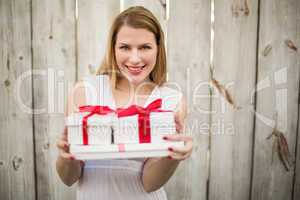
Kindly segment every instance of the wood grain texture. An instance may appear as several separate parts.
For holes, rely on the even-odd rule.
[[[297,141],[296,156],[295,165],[296,163],[295,170],[294,182],[293,191],[293,200],[296,200],[300,198],[300,136],[300,125],[299,121],[300,117],[300,104],[299,99],[300,97],[298,97],[298,132]],[[298,82],[300,82],[299,79]],[[300,21],[300,18],[298,18],[299,19]]]
[[[33,69],[41,74],[33,76],[34,107],[36,111],[34,118],[34,122],[36,157],[37,193],[37,200],[75,199],[75,187],[71,188],[66,187],[60,180],[56,172],[55,163],[58,154],[56,144],[57,137],[62,133],[64,125],[64,106],[68,87],[74,83],[76,74],[75,69],[75,1],[65,0],[44,1],[36,0],[32,0],[32,6],[33,56]]]
[[[278,122],[277,126],[278,130],[282,131],[287,139],[293,159],[295,158],[295,150],[297,130],[299,83],[299,75],[300,71],[299,62],[300,57],[298,52],[289,48],[285,43],[287,39],[291,40],[295,45],[299,45],[299,39],[300,35],[299,22],[300,2],[296,0],[290,0],[286,1],[260,1],[259,45],[258,58],[258,80],[256,125],[255,132],[254,161],[253,181],[252,192],[252,200],[271,200],[292,199],[293,179],[295,172],[293,166],[290,171],[286,171],[279,159],[276,153],[272,163],[272,139],[266,141],[266,138],[272,131],[274,124],[272,121],[277,112],[278,115]],[[272,45],[272,50],[267,56],[263,56],[262,53],[267,45]]]
[[[213,69],[212,78],[216,79],[221,84],[225,86],[240,109],[234,109],[218,91],[215,87],[213,87],[212,106],[211,143],[211,154],[209,194],[209,199],[216,200],[234,200],[249,199],[251,183],[253,131],[254,119],[252,96],[255,89],[256,71],[256,50],[258,14],[257,10],[258,6],[258,0],[248,1],[250,10],[247,15],[246,6],[238,1],[215,1],[214,8],[215,21],[214,24],[214,46]]]
[[[122,9],[124,10],[132,6],[142,6],[150,10],[159,21],[165,34],[167,33],[167,15],[166,0],[122,0],[123,4],[121,8]]]
[[[292,20],[291,25],[289,25],[293,31],[291,32],[293,33],[295,38],[294,41],[298,48],[298,52],[296,56],[296,60],[297,60],[295,64],[296,66],[294,68],[297,74],[297,69],[298,71],[298,78],[296,74],[295,80],[293,80],[294,87],[296,87],[294,90],[296,92],[295,95],[295,99],[297,94],[296,90],[297,91],[298,90],[298,114],[298,118],[296,126],[298,126],[297,141],[297,146],[295,152],[296,156],[295,157],[295,173],[294,177],[293,194],[293,200],[297,200],[300,199],[300,79],[300,74],[299,70],[300,66],[299,54],[300,40],[299,34],[300,30],[300,7],[299,2],[295,4],[296,8],[292,8],[296,10],[296,14],[292,14],[297,16],[295,17],[292,16],[290,20]],[[297,89],[297,81],[298,83],[298,89]],[[295,120],[296,119],[290,118],[291,119]],[[295,59],[295,57],[292,58]]]
[[[300,0],[273,1],[243,0],[215,1],[214,46],[210,45],[211,29],[211,1],[207,0],[112,0],[78,0],[78,18],[76,23],[76,0],[0,0],[0,153],[0,200],[67,200],[76,199],[76,184],[69,188],[61,182],[56,172],[55,163],[57,155],[56,140],[63,129],[65,103],[68,89],[79,79],[89,74],[99,66],[105,52],[108,32],[113,18],[122,9],[138,5],[144,6],[153,12],[162,25],[166,38],[168,61],[168,78],[170,87],[181,90],[186,96],[188,108],[188,116],[185,133],[194,136],[194,150],[191,158],[182,162],[177,170],[165,187],[169,200],[265,200],[300,199],[300,107],[299,102],[300,80]],[[276,153],[272,163],[272,139],[266,139],[272,131],[276,112],[278,116],[278,128],[286,136],[295,165],[287,173]],[[226,86],[237,104],[242,109],[234,110],[214,88],[210,96],[210,81],[212,77]],[[212,47],[214,52],[213,73],[210,74],[210,51]],[[35,116],[30,112],[35,109]]]
[[[119,12],[120,8],[119,0],[87,0],[78,0],[78,26],[77,30],[78,36],[78,75],[78,79],[82,79],[84,76],[95,73],[97,69],[100,65],[105,53],[107,42],[108,33],[113,20]]]
[[[35,199],[34,159],[33,148],[33,141],[32,114],[30,113],[32,106],[31,61],[32,54],[30,49],[31,41],[30,0],[10,1],[0,0],[0,84],[0,168],[0,198],[4,200]]]
[[[169,198],[173,200],[193,200],[205,200],[207,195],[208,161],[208,149],[209,107],[209,89],[208,85],[209,77],[210,47],[210,19],[211,9],[210,1],[206,0],[193,0],[189,1],[173,0],[170,3],[170,14],[167,29],[168,33],[167,40],[168,72],[169,84],[170,86],[183,92],[186,97],[188,108],[188,114],[185,133],[192,136],[194,140],[194,147],[192,155],[188,160],[182,162],[179,166],[174,175],[165,187]]]

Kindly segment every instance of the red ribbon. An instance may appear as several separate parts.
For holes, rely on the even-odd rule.
[[[82,106],[80,107],[79,108],[79,112],[89,112],[89,114],[83,117],[82,123],[83,141],[83,145],[88,145],[89,141],[88,143],[87,123],[88,118],[96,114],[101,115],[105,115],[109,113],[114,112],[114,110],[113,110],[107,106]]]
[[[123,109],[121,108],[117,109],[118,118],[119,117],[123,117],[135,115],[138,115],[138,119],[139,137],[139,143],[150,143],[151,141],[150,119],[150,113],[153,112],[169,112],[171,111],[164,110],[160,110],[162,102],[162,99],[158,99],[150,103],[146,108],[140,107],[142,106],[133,105],[127,108]]]

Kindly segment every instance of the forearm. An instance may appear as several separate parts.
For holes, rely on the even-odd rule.
[[[163,186],[169,179],[175,171],[180,161],[176,160],[172,160],[167,158],[150,158],[145,164],[143,171],[142,179],[144,188],[147,192],[151,192],[156,190]]]
[[[79,161],[75,160],[70,160],[63,158],[60,155],[57,159],[56,164],[56,169],[61,179],[66,185],[70,186],[76,182],[80,177],[81,175],[82,167]]]

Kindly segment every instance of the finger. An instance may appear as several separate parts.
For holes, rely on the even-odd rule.
[[[60,139],[56,141],[58,142],[56,143],[57,147],[62,149],[63,148],[68,148],[69,146],[68,142]]]
[[[182,154],[171,152],[168,157],[169,159],[173,160],[177,160],[181,161],[186,159],[190,157],[191,153]]]
[[[58,140],[57,142],[57,146],[58,148],[67,152],[69,151],[69,145],[66,141],[62,140]]]
[[[83,166],[85,165],[85,161],[81,160],[79,160],[79,161],[82,167]]]
[[[179,133],[183,131],[183,126],[181,122],[178,118],[175,117],[175,124],[176,132]]]
[[[168,134],[170,135],[165,135],[163,138],[163,139],[171,141],[186,141],[184,142],[192,141],[193,139],[192,137],[187,135],[181,134]]]
[[[65,125],[64,130],[62,134],[62,138],[61,136],[62,139],[67,141],[68,131],[67,133],[67,128]]]
[[[177,123],[175,120],[175,124],[176,132],[179,133],[183,131],[183,127],[181,123],[178,121]]]
[[[187,142],[189,143],[186,143],[184,147],[178,147],[172,146],[168,148],[168,150],[175,153],[184,154],[191,152],[192,152],[192,150],[193,146],[191,142]]]
[[[61,157],[65,159],[72,160],[76,160],[75,156],[69,153],[61,151],[60,154]]]
[[[172,153],[174,154],[171,154],[167,157],[171,160],[176,160],[181,161],[186,159],[187,157],[187,156],[179,154]]]

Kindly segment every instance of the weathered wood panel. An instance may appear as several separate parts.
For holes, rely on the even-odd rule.
[[[293,177],[295,175],[293,166],[290,171],[286,171],[284,167],[280,162],[276,152],[272,163],[272,142],[274,137],[268,140],[265,139],[271,134],[274,124],[270,123],[278,113],[278,120],[277,129],[283,132],[287,139],[293,159],[295,158],[295,152],[298,112],[299,79],[300,67],[299,63],[300,59],[299,53],[286,45],[286,40],[291,40],[295,45],[299,45],[300,34],[299,23],[300,2],[297,0],[289,0],[285,1],[260,1],[259,45],[258,60],[258,76],[257,107],[255,135],[254,158],[253,184],[252,189],[252,200],[271,200],[292,199]],[[267,47],[272,47],[271,51],[267,54],[266,51]]]
[[[295,161],[296,167],[295,165],[295,170],[293,192],[293,200],[297,200],[300,199],[300,79],[300,75],[298,71],[298,78],[296,74],[296,76],[294,82],[295,86],[297,86],[297,81],[298,83],[298,118],[297,123],[298,129],[297,142],[296,146],[297,145],[295,153],[296,153]],[[295,17],[291,17],[293,21],[291,26],[293,31],[292,34],[294,34],[295,45],[297,45],[298,49],[298,55],[294,55],[294,56],[298,56],[295,68],[299,70],[300,66],[299,55],[299,49],[300,39],[299,35],[300,31],[300,8],[299,1],[295,6],[296,13],[293,13],[297,16]],[[293,91],[297,91],[297,87],[296,89]],[[296,95],[297,93],[293,94]],[[290,150],[293,151],[293,150],[294,149]]]
[[[60,181],[56,172],[55,163],[58,153],[57,151],[56,142],[58,135],[62,133],[64,124],[64,113],[65,98],[67,95],[67,83],[72,84],[75,80],[75,10],[75,1],[65,0],[56,0],[52,1],[44,0],[32,0],[33,47],[33,69],[38,70],[42,74],[33,77],[34,99],[34,108],[37,110],[34,119],[35,136],[36,160],[37,190],[37,200],[54,199],[75,199],[75,187],[68,188]]]
[[[299,121],[300,117],[300,100],[298,96],[298,134],[297,138],[298,138],[296,150],[296,161],[294,182],[293,191],[293,200],[298,200],[300,197],[300,173],[299,175],[300,169],[300,135],[300,125]],[[298,82],[300,82],[299,79]],[[300,19],[299,17],[298,19]],[[300,24],[299,22],[298,24]],[[300,86],[299,87],[300,89]]]
[[[0,199],[6,200],[35,199],[34,159],[33,142],[32,114],[30,113],[32,105],[31,68],[31,52],[30,48],[31,42],[30,1],[12,1],[0,0],[0,81],[0,139]]]
[[[227,88],[237,105],[241,109],[234,109],[217,90],[216,87],[213,87],[212,102],[211,145],[210,183],[209,186],[209,199],[216,200],[235,200],[248,199],[250,195],[251,178],[253,131],[254,122],[253,103],[250,99],[255,88],[256,72],[256,40],[257,42],[258,0],[253,1],[245,1],[245,4],[239,4],[239,1],[226,2],[224,1],[215,1],[214,8],[215,19],[214,26],[214,45],[213,49],[214,53],[213,62],[212,77]]]
[[[78,78],[80,79],[85,76],[94,73],[99,66],[102,61],[106,49],[108,33],[112,22],[115,17],[119,12],[120,8],[119,0],[79,0],[78,3],[78,26],[77,30],[78,38]]]
[[[159,21],[165,34],[167,34],[167,9],[166,0],[121,0],[121,9],[124,10],[132,6],[142,6],[150,10],[155,16]]]
[[[169,5],[170,9],[170,16],[168,22],[168,35],[167,39],[168,55],[168,76],[171,86],[175,88],[178,87],[186,96],[188,108],[188,114],[185,134],[192,135],[194,140],[194,150],[191,158],[181,163],[175,174],[167,184],[166,188],[169,199],[174,200],[190,199],[197,200],[205,200],[207,195],[208,155],[209,101],[209,89],[208,85],[209,77],[210,47],[210,26],[211,4],[209,0],[192,0],[190,1],[172,0]]]
[[[215,26],[214,64],[213,77],[226,86],[241,109],[235,111],[214,89],[213,96],[209,98],[210,18],[211,2],[207,0],[173,1],[147,0],[98,0],[78,0],[78,22],[75,17],[75,0],[41,0],[10,1],[0,0],[0,99],[0,198],[5,200],[34,199],[75,199],[75,186],[70,188],[63,185],[57,175],[55,168],[57,150],[55,145],[57,136],[62,132],[64,123],[63,114],[67,89],[77,80],[88,74],[99,66],[106,48],[107,34],[113,18],[119,12],[120,6],[124,9],[134,5],[141,5],[151,10],[159,20],[167,36],[169,79],[173,87],[178,87],[186,94],[189,108],[186,132],[194,136],[194,151],[191,158],[181,164],[175,174],[165,187],[170,200],[183,199],[233,199],[272,200],[291,199],[298,200],[300,196],[300,155],[299,94],[300,58],[299,54],[300,34],[300,2],[296,0],[278,1],[259,1],[239,1],[233,0],[230,4],[215,0]],[[278,112],[278,129],[283,132],[287,138],[296,165],[287,173],[275,154],[272,164],[272,139],[266,140],[274,126],[272,119]],[[290,40],[299,50],[296,51],[286,45],[286,40]],[[36,116],[32,116],[29,111],[33,105],[36,110]],[[254,92],[256,75],[257,72],[257,93]],[[253,118],[255,106],[257,110],[255,124]],[[210,126],[212,134],[210,141],[208,134]],[[258,19],[258,6],[260,6],[260,19]],[[207,112],[211,107],[212,115]],[[259,63],[256,67],[256,57]],[[170,11],[169,21],[167,15]],[[259,22],[259,33],[257,28]]]

